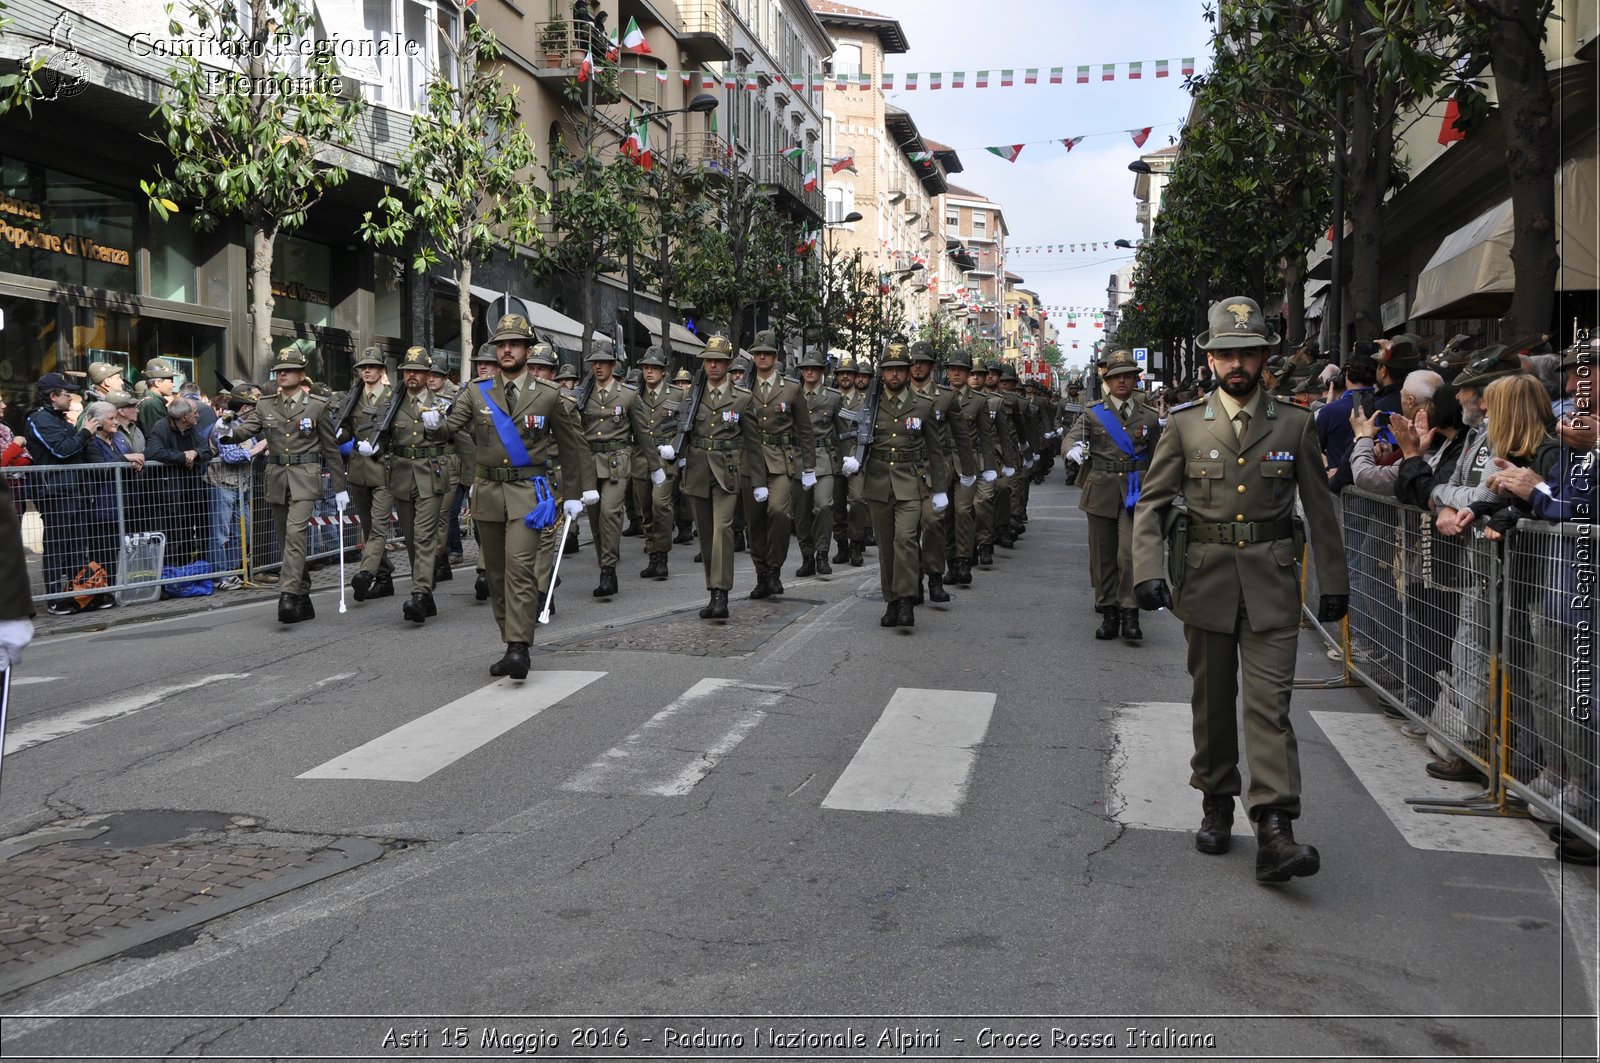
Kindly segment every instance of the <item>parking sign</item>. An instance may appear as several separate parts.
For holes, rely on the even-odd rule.
[[[1133,348],[1133,354],[1136,362],[1143,363],[1147,362],[1148,352],[1148,348]]]

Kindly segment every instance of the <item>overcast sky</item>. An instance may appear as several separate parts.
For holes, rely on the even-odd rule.
[[[957,149],[965,170],[952,181],[1001,203],[1010,229],[1008,267],[1047,304],[1105,306],[1108,275],[1128,260],[1132,252],[1020,255],[1015,249],[1035,245],[1104,242],[1141,236],[1134,218],[1133,175],[1126,167],[1142,153],[1172,143],[1189,108],[1176,61],[1192,56],[1205,71],[1210,40],[1200,0],[846,0],[855,6],[897,19],[905,30],[909,52],[889,57],[887,69],[900,85],[906,72],[945,72],[944,90],[893,91],[888,99],[909,111],[923,135]],[[1023,69],[1041,67],[1041,82],[1050,66],[1066,67],[1066,84],[1022,86]],[[1061,335],[1070,363],[1099,332],[1064,328]],[[987,153],[985,147],[1028,142],[1015,164]],[[1126,130],[1154,126],[1144,149],[1136,148]],[[1089,85],[1072,84],[1077,65],[1093,66]],[[1124,64],[1143,61],[1143,79],[1126,81]],[[1100,64],[1119,63],[1115,82],[1100,82]],[[968,88],[951,91],[949,73],[964,69]],[[990,69],[990,88],[972,89],[974,72]],[[1013,67],[1017,85],[999,89],[999,70]],[[1171,76],[1155,80],[1153,61],[1171,60]],[[1059,140],[1078,136],[1086,137],[1068,153]],[[1085,341],[1079,352],[1069,350],[1073,338]]]

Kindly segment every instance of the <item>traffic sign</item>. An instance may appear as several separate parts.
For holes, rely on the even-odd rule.
[[[1136,362],[1145,363],[1148,357],[1148,348],[1133,348],[1133,352]]]

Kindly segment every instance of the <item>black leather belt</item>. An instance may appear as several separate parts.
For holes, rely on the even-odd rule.
[[[1293,522],[1289,518],[1272,521],[1233,523],[1211,523],[1190,521],[1188,530],[1190,543],[1260,543],[1293,538]]]
[[[603,453],[614,453],[632,450],[635,445],[630,441],[624,441],[596,442],[589,442],[588,446],[592,453],[598,454]]]

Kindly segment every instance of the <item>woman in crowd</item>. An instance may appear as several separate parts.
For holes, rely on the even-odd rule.
[[[131,466],[123,448],[127,443],[119,432],[115,406],[105,401],[93,401],[86,407],[84,427],[91,432],[86,451],[88,463],[102,467],[86,471],[84,486],[85,508],[83,512],[88,559],[102,567],[109,583],[115,583],[118,557],[119,512],[126,512],[123,496]],[[105,592],[95,595],[84,609],[109,609],[117,604],[112,594]],[[119,474],[111,465],[130,465]]]

